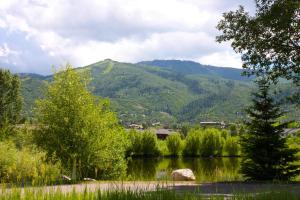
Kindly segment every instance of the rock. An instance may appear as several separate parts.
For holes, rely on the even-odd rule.
[[[82,180],[87,181],[97,181],[95,179],[89,178],[85,178]]]
[[[195,181],[195,177],[194,174],[191,169],[180,169],[172,171],[172,174],[171,174],[173,181]]]
[[[70,182],[72,179],[71,178],[67,176],[62,174],[62,176],[61,174],[58,178],[57,176],[57,181],[62,182]]]

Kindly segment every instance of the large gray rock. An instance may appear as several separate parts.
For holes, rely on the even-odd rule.
[[[85,178],[82,180],[87,181],[91,181],[95,182],[97,180],[90,178]]]
[[[171,174],[173,181],[195,181],[195,176],[191,169],[180,169],[172,171],[172,174]]]

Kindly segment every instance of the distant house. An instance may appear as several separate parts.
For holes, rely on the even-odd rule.
[[[284,133],[282,133],[286,136],[290,135],[294,135],[299,132],[300,132],[300,128],[286,128],[285,130],[284,128]]]
[[[130,123],[129,128],[138,129],[143,129],[143,126],[138,124],[131,124]]]
[[[152,125],[153,127],[158,126],[160,126],[160,122],[155,122],[157,123],[152,123]]]
[[[157,129],[156,132],[157,138],[164,140],[165,139],[170,135],[172,134],[172,130],[170,129]]]
[[[200,122],[200,126],[205,127],[205,128],[208,127],[216,127],[225,128],[226,126],[226,125],[223,121],[221,122],[216,122],[210,121],[208,122]]]

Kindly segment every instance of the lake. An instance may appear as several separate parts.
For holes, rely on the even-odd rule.
[[[171,180],[171,174],[172,170],[183,168],[187,168],[191,169],[194,173],[196,177],[196,182],[206,182],[229,181],[233,181],[242,180],[241,174],[239,174],[240,164],[240,158],[133,158],[128,160],[127,176],[129,180]]]

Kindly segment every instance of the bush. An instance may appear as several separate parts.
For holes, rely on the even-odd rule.
[[[182,142],[180,134],[176,133],[174,134],[173,134],[169,136],[168,136],[166,141],[169,153],[174,156],[178,156],[181,151],[182,147]]]
[[[157,141],[158,147],[159,155],[167,156],[170,155],[167,145],[167,144],[166,140],[162,140],[158,139]]]
[[[234,137],[231,136],[227,137],[227,138],[225,142],[224,149],[227,155],[230,156],[238,156],[240,151],[240,146],[238,142],[238,137]]]
[[[136,130],[131,130],[129,133],[129,138],[130,144],[127,150],[127,155],[136,156],[153,156],[158,155],[161,153],[159,151],[157,138],[155,134],[150,131],[137,132]]]
[[[127,153],[126,151],[127,156],[136,155],[142,155],[143,148],[142,145],[142,133],[137,131],[133,129],[131,129],[128,134],[129,142],[130,143],[127,149]]]
[[[190,156],[196,156],[200,155],[201,139],[201,134],[202,130],[199,130],[193,129],[189,131],[186,138],[186,142],[183,154]]]
[[[201,136],[201,155],[206,157],[207,156],[221,156],[223,151],[224,142],[224,138],[221,136],[221,132],[217,129],[205,129]]]
[[[206,157],[211,156],[219,156],[223,155],[223,149],[225,141],[225,139],[227,136],[227,132],[221,131],[217,129],[212,128],[210,129],[194,129],[189,132],[186,138],[186,144],[184,150],[184,154],[190,156],[202,156]]]
[[[25,148],[19,151],[12,142],[0,142],[0,180],[4,182],[9,182],[22,183],[33,182],[48,183],[56,180],[60,173],[61,168],[59,163],[54,164],[46,162],[45,153],[35,150],[30,150],[29,148]]]
[[[146,156],[158,155],[159,153],[157,142],[157,137],[153,132],[149,131],[144,131],[143,134],[142,140],[142,144],[143,154]]]

